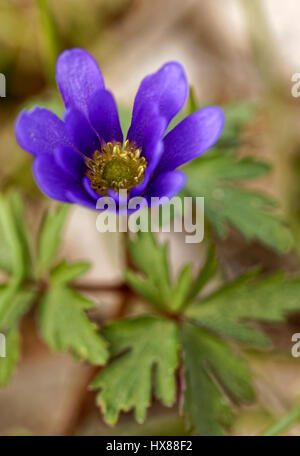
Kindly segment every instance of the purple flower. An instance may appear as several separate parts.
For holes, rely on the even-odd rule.
[[[219,137],[224,123],[223,111],[218,107],[207,107],[199,110],[189,116],[166,135],[166,130],[171,119],[179,112],[186,102],[189,88],[183,67],[178,62],[170,62],[161,67],[157,72],[146,77],[142,82],[137,93],[134,104],[131,125],[124,143],[115,101],[112,95],[105,87],[102,75],[95,59],[83,49],[76,48],[62,52],[58,59],[56,70],[56,78],[66,109],[63,121],[49,110],[37,107],[30,111],[25,110],[20,113],[16,125],[16,137],[21,147],[34,155],[33,172],[37,184],[48,197],[64,202],[77,204],[95,209],[97,200],[106,195],[112,196],[118,204],[118,189],[127,189],[129,197],[143,196],[150,202],[151,197],[173,197],[185,186],[185,176],[183,172],[176,169],[185,163],[199,156],[213,145]]]

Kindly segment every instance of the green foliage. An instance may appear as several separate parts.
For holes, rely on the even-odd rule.
[[[89,300],[69,288],[63,282],[52,286],[42,299],[39,310],[39,321],[41,333],[44,339],[53,350],[65,351],[71,349],[75,357],[88,361],[93,364],[100,365],[106,362],[107,358],[106,344],[97,332],[97,327],[88,318],[84,311],[94,309],[94,304]]]
[[[257,111],[257,107],[252,103],[237,102],[224,107],[226,121],[224,129],[220,138],[216,145],[202,156],[185,166],[184,170],[188,179],[183,194],[187,196],[200,197],[205,197],[205,215],[220,237],[224,238],[227,233],[227,227],[230,225],[239,230],[248,241],[258,240],[280,253],[285,253],[291,249],[293,242],[292,236],[282,217],[277,214],[275,210],[276,203],[270,198],[259,192],[251,191],[241,187],[237,182],[260,177],[271,169],[267,164],[249,158],[237,159],[236,151],[241,141],[241,132]],[[190,98],[190,113],[197,108],[193,93]]]
[[[205,215],[216,230],[219,236],[225,238],[227,231],[227,225],[232,225],[242,233],[247,240],[259,240],[280,253],[286,253],[292,246],[292,237],[282,218],[274,213],[275,203],[268,197],[260,193],[242,188],[233,183],[239,180],[245,180],[260,176],[269,169],[264,163],[257,162],[249,158],[237,160],[230,152],[226,154],[215,154],[210,157],[199,158],[184,168],[188,178],[187,184],[184,191],[185,195],[196,197],[203,196],[205,200]]]
[[[75,280],[79,277],[83,275],[90,267],[89,263],[80,262],[71,264],[67,263],[66,260],[62,260],[56,267],[51,270],[50,275],[52,283],[58,285],[62,283],[66,283],[71,282]]]
[[[102,409],[106,421],[111,424],[116,424],[120,410],[128,411],[134,408],[137,421],[143,422],[151,400],[151,382],[153,377],[155,395],[166,405],[172,405],[176,399],[175,371],[178,365],[178,352],[179,344],[176,324],[168,320],[152,316],[141,316],[133,319],[113,322],[103,332],[110,344],[112,357],[118,356],[111,364],[102,371],[92,384],[93,389],[101,389],[97,396],[97,402]]]
[[[55,85],[55,70],[56,60],[58,56],[60,49],[58,29],[55,22],[50,5],[51,2],[47,0],[36,0],[36,4],[39,11],[40,18],[41,32],[41,39],[39,44],[42,46],[42,57],[44,60],[44,67],[45,73],[48,78],[50,84]]]
[[[215,148],[223,151],[230,150],[240,145],[240,135],[244,128],[246,126],[253,120],[258,111],[258,107],[256,103],[252,102],[239,100],[235,102],[230,103],[224,106],[225,120],[226,118],[225,126],[221,136],[215,147]]]
[[[133,410],[138,423],[144,421],[153,395],[168,407],[178,399],[190,431],[202,435],[222,435],[233,419],[236,406],[252,401],[254,397],[249,370],[242,356],[242,350],[237,351],[236,342],[266,347],[271,341],[259,326],[259,322],[282,322],[289,313],[300,309],[300,278],[286,278],[280,273],[260,280],[258,272],[245,275],[203,297],[203,289],[216,274],[218,265],[214,247],[209,247],[204,265],[193,275],[192,264],[184,265],[175,279],[171,278],[167,244],[159,244],[152,232],[140,232],[127,243],[136,270],[128,269],[124,274],[129,286],[153,305],[153,314],[109,322],[100,335],[97,326],[90,321],[87,312],[95,307],[93,303],[75,291],[74,281],[83,275],[90,265],[84,263],[69,264],[66,260],[56,261],[69,206],[62,204],[46,212],[41,225],[34,256],[27,232],[22,201],[16,193],[0,196],[0,269],[9,276],[7,282],[0,287],[0,329],[7,337],[7,358],[0,358],[0,385],[7,385],[19,358],[20,336],[18,330],[21,318],[36,303],[41,335],[52,350],[70,351],[74,357],[100,366],[110,361],[100,372],[91,385],[97,392],[97,401],[108,424],[115,424],[121,412]],[[291,236],[282,219],[275,212],[275,203],[263,194],[243,189],[238,182],[259,177],[269,171],[269,166],[249,158],[237,159],[235,152],[240,143],[240,133],[256,111],[256,106],[241,103],[225,107],[227,124],[220,140],[213,150],[184,167],[188,180],[183,196],[205,196],[205,212],[208,220],[221,237],[225,237],[229,224],[239,230],[247,240],[259,240],[280,253],[288,251],[292,244]],[[198,107],[192,91],[185,112],[192,112]],[[129,116],[123,109],[123,127],[127,129]],[[178,115],[174,122],[181,121]]]
[[[10,274],[13,274],[16,280],[20,281],[25,277],[29,277],[31,274],[31,262],[29,245],[27,232],[24,223],[25,216],[23,207],[19,195],[14,192],[10,192],[5,196],[0,194],[0,235],[1,233],[0,248],[1,257],[0,264],[0,269]]]
[[[191,286],[188,296],[188,303],[194,300],[202,289],[211,278],[216,274],[217,270],[217,260],[214,247],[210,246],[208,250],[207,257],[203,268],[200,268],[198,273],[196,277]]]
[[[200,325],[210,329],[230,338],[237,340],[244,343],[261,346],[268,346],[270,342],[269,338],[260,330],[250,325],[255,321],[266,322],[279,322],[283,321],[287,315],[300,309],[300,278],[287,278],[282,274],[276,274],[261,280],[256,280],[251,274],[240,277],[238,280],[226,285],[216,292],[207,297],[199,303],[195,303],[186,310],[185,316]]]
[[[99,335],[96,326],[88,318],[86,311],[94,307],[93,303],[66,286],[85,273],[89,266],[85,263],[68,264],[64,259],[51,269],[58,251],[61,239],[61,235],[69,209],[68,205],[60,205],[53,211],[47,211],[43,219],[38,239],[37,256],[31,252],[34,243],[29,241],[27,226],[22,201],[17,193],[12,192],[0,197],[0,250],[2,254],[0,262],[0,269],[9,275],[7,282],[0,286],[0,332],[7,336],[7,356],[0,359],[0,384],[7,384],[12,374],[18,358],[19,335],[18,330],[20,320],[30,309],[35,302],[39,307],[39,318],[42,336],[52,349],[64,351],[70,349],[76,357],[90,362],[94,364],[103,364],[107,358],[106,342]]]
[[[179,334],[179,358],[182,362],[177,371],[181,388],[178,393],[182,397],[183,411],[190,429],[201,435],[221,435],[230,424],[234,415],[233,405],[253,401],[254,395],[250,380],[250,373],[244,361],[225,339],[264,347],[270,345],[270,339],[258,326],[258,322],[282,322],[289,313],[300,310],[300,278],[287,278],[282,274],[275,274],[262,279],[258,277],[259,269],[244,275],[204,297],[200,297],[203,288],[217,272],[217,261],[214,248],[209,247],[205,263],[192,280],[190,265],[183,266],[182,271],[189,270],[188,284],[184,286],[185,293],[174,319],[169,321]],[[153,357],[156,349],[157,356],[164,355],[166,364],[168,355],[164,350],[165,345],[166,329],[156,332],[152,330],[148,339],[147,317],[140,317],[136,320],[112,323],[104,333],[111,345],[111,357],[118,356],[109,366],[104,369],[96,380],[93,386],[102,389],[98,396],[98,401],[109,423],[115,423],[120,410],[129,410],[142,402],[144,387],[149,392],[149,383],[145,381],[141,372],[148,355],[143,343],[147,343]],[[148,233],[142,233],[130,242],[130,251],[138,271],[127,272],[126,276],[129,283],[135,290],[156,306],[159,312],[173,312],[166,298],[173,299],[170,290],[175,289],[176,285],[171,286],[166,246],[159,245],[155,237]],[[145,406],[141,415],[136,412],[138,420],[144,419]],[[146,404],[150,404],[150,393],[148,393]],[[138,380],[132,372],[138,372]],[[144,275],[142,279],[139,275],[139,271]],[[138,331],[135,327],[138,320]]]
[[[9,382],[20,356],[20,350],[19,343],[20,345],[19,337],[19,333],[17,328],[13,328],[7,333],[6,340],[6,351],[7,357],[0,357],[0,386],[6,386]]]
[[[18,361],[19,345],[18,325],[21,318],[30,308],[35,300],[36,294],[35,289],[24,282],[32,277],[32,258],[25,219],[25,214],[22,202],[19,196],[16,192],[11,192],[6,195],[0,195],[0,270],[9,275],[7,283],[1,285],[0,290],[0,332],[6,336],[6,350],[7,356],[4,358],[0,358],[0,384],[5,386],[8,382]]]
[[[183,360],[185,384],[183,408],[187,416],[190,427],[195,429],[198,435],[223,435],[223,428],[231,424],[232,412],[228,399],[224,396],[223,389],[234,400],[240,402],[253,401],[254,395],[249,379],[249,372],[244,362],[234,354],[227,344],[203,329],[186,323],[182,325],[181,335],[183,347]]]
[[[178,312],[185,304],[191,284],[191,265],[186,265],[179,274],[176,285],[171,283],[168,261],[167,244],[159,245],[151,232],[139,232],[134,240],[129,240],[129,250],[135,264],[143,274],[144,277],[141,277],[130,270],[126,271],[125,277],[130,286],[147,299],[159,307],[170,312]]]
[[[180,313],[198,294],[203,287],[216,272],[217,264],[214,248],[210,248],[204,267],[200,269],[194,280],[192,277],[192,264],[185,264],[178,275],[177,280],[173,284],[170,278],[171,275],[168,260],[168,247],[167,243],[160,245],[151,232],[139,232],[136,238],[128,241],[130,254],[136,267],[138,268],[138,273],[130,269],[125,272],[125,277],[128,283],[134,290],[156,306],[161,309],[171,313]]]
[[[19,287],[13,281],[9,284],[4,286],[0,289],[0,331],[7,331],[15,327],[18,323],[21,318],[31,307],[33,303],[36,296],[35,290],[28,286]]]
[[[46,212],[43,220],[40,232],[39,241],[39,245],[37,263],[37,270],[38,274],[44,273],[51,265],[57,253],[60,244],[62,231],[70,206],[66,204],[59,204],[53,212]]]

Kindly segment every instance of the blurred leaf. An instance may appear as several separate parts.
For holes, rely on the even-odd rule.
[[[29,244],[25,220],[24,208],[19,193],[11,192],[5,195],[0,195],[0,231],[1,235],[0,244],[0,251],[2,254],[0,261],[0,268],[13,275],[15,279],[20,281],[25,277],[30,277],[31,273],[31,262]]]
[[[233,181],[253,178],[265,173],[269,169],[267,165],[248,158],[237,161],[230,153],[225,155],[216,155],[205,159],[199,158],[184,168],[188,180],[184,191],[187,196],[201,196],[205,198],[205,212],[207,217],[222,238],[226,236],[226,225],[231,225],[238,229],[248,241],[257,239],[280,253],[286,253],[292,246],[292,236],[281,217],[273,214],[274,202],[264,194],[243,189],[233,185]]]
[[[40,303],[39,316],[40,329],[43,337],[51,349],[64,351],[71,349],[74,356],[96,365],[105,363],[108,356],[105,342],[98,333],[96,325],[91,322],[84,311],[94,308],[94,304],[73,290],[62,285],[54,285],[45,295]]]
[[[229,284],[226,285],[203,300],[199,303],[195,303],[186,310],[185,315],[194,322],[225,336],[251,345],[266,346],[270,345],[270,339],[260,330],[250,326],[250,324],[256,321],[265,322],[283,322],[287,315],[300,309],[300,278],[287,278],[282,274],[275,274],[262,280],[255,279],[249,274],[243,276]]]
[[[282,416],[273,423],[261,434],[259,435],[271,437],[272,436],[277,436],[282,434],[287,430],[300,421],[300,408],[298,404],[296,407],[294,407],[290,410],[284,415]]]
[[[17,328],[12,328],[8,333],[6,337],[6,357],[0,357],[0,386],[6,386],[9,382],[19,359],[20,353],[20,348],[19,333]]]
[[[205,212],[209,220],[217,231],[218,235],[222,237],[226,237],[227,225],[231,225],[238,229],[248,240],[257,239],[280,253],[285,253],[291,249],[293,242],[292,236],[281,217],[274,214],[274,201],[261,193],[246,190],[235,185],[233,181],[256,178],[268,172],[270,168],[267,164],[255,161],[251,157],[237,160],[234,154],[241,141],[241,133],[244,127],[252,120],[258,109],[256,103],[239,101],[225,106],[224,110],[226,120],[224,129],[220,138],[216,144],[211,150],[183,168],[189,178],[184,191],[185,195],[205,198]],[[191,90],[188,106],[190,113],[198,109],[193,90]]]
[[[8,285],[3,286],[0,290],[0,331],[7,331],[16,326],[23,315],[29,310],[33,303],[36,296],[36,291],[29,287],[19,288],[19,284],[15,282],[12,282]]]
[[[164,405],[172,405],[176,398],[176,391],[175,372],[178,365],[178,336],[177,327],[174,322],[152,316],[145,316],[127,320],[112,322],[104,332],[105,337],[109,340],[112,356],[119,356],[109,365],[103,369],[92,385],[93,389],[101,389],[97,396],[97,402],[101,408],[105,419],[110,425],[117,422],[120,411],[128,411],[134,408],[137,421],[143,423],[151,398],[151,383],[153,378],[156,396],[161,400]]]
[[[71,264],[67,263],[66,260],[62,260],[55,268],[53,268],[50,274],[51,276],[51,281],[56,285],[70,282],[76,279],[85,273],[90,267],[89,263],[80,262]]]
[[[31,262],[28,237],[26,230],[25,216],[22,202],[19,195],[14,192],[12,192],[5,195],[0,195],[0,231],[2,235],[0,243],[2,255],[0,262],[1,268],[7,272],[13,274],[16,279],[20,281],[25,277],[30,277],[31,271]]]
[[[191,265],[184,266],[179,275],[176,284],[172,285],[170,277],[167,254],[167,244],[160,245],[151,232],[139,232],[134,240],[129,240],[129,250],[136,267],[143,273],[144,277],[142,278],[131,270],[125,271],[125,277],[130,286],[147,299],[154,304],[171,312],[177,312],[184,306],[191,283]]]
[[[204,330],[189,324],[183,324],[181,332],[183,347],[184,381],[185,385],[183,409],[188,418],[190,427],[195,428],[197,434],[205,436],[223,435],[223,428],[231,424],[232,415],[229,402],[226,395],[237,401],[253,401],[254,395],[249,379],[249,372],[242,360],[234,354],[226,343]]]
[[[49,6],[49,0],[35,0],[39,11],[41,28],[40,39],[39,41],[42,45],[42,58],[44,61],[45,69],[45,73],[48,78],[50,84],[55,85],[55,70],[56,60],[58,56],[59,52],[59,42],[58,31],[54,19],[52,12]]]
[[[53,260],[54,260],[59,248],[61,240],[61,236],[62,232],[68,213],[70,206],[66,204],[59,204],[54,211],[47,211],[42,222],[40,233],[39,242],[37,264],[37,273],[40,275],[47,271],[47,268],[51,266]]]
[[[203,267],[199,271],[197,276],[193,282],[191,289],[190,289],[188,297],[190,301],[194,300],[197,296],[206,283],[216,274],[217,270],[217,260],[215,252],[215,248],[211,246],[208,250],[206,261]]]
[[[3,225],[1,221],[1,215],[0,217],[0,270],[8,273],[11,274],[13,270],[13,266],[12,255],[10,247],[8,243],[5,238],[4,230]]]
[[[216,144],[215,148],[224,150],[228,149],[232,149],[240,144],[240,135],[243,129],[247,125],[252,121],[258,110],[257,104],[251,101],[240,100],[236,102],[231,103],[224,106],[224,110],[226,122],[220,139]]]

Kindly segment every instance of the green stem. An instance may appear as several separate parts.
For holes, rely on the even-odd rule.
[[[49,6],[48,0],[36,0],[37,7],[39,11],[40,17],[40,23],[42,31],[42,55],[44,62],[45,74],[48,80],[50,85],[55,85],[55,68],[56,60],[60,50],[58,31],[55,23],[53,15]]]
[[[284,432],[285,430],[289,428],[298,421],[300,421],[300,408],[298,405],[297,407],[293,409],[268,428],[260,435],[265,436],[276,436]]]

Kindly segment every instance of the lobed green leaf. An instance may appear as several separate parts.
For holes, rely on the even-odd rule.
[[[89,300],[62,284],[55,285],[46,293],[41,302],[39,310],[39,318],[40,328],[42,336],[52,350],[66,351],[70,349],[75,357],[88,361],[93,364],[100,365],[104,364],[108,358],[108,354],[105,342],[97,331],[97,327],[90,321],[85,312],[87,310],[94,308],[94,304]]]
[[[178,366],[178,352],[179,346],[177,325],[172,321],[152,316],[144,316],[126,320],[113,322],[104,330],[104,335],[109,342],[112,356],[117,358],[112,360],[112,363],[102,370],[91,386],[92,388],[101,390],[97,396],[97,402],[101,408],[105,419],[110,424],[115,424],[121,411],[128,411],[134,408],[137,421],[142,423],[146,416],[146,412],[151,400],[151,384],[153,378],[155,394],[164,405],[171,406],[176,398],[176,391],[175,372]]]

